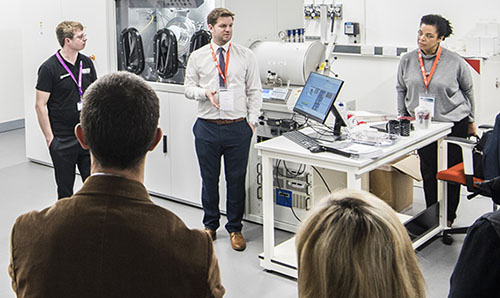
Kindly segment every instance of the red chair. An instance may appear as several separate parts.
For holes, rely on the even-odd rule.
[[[481,178],[474,176],[473,152],[477,142],[468,139],[457,137],[446,137],[443,145],[447,147],[447,143],[456,144],[462,148],[463,162],[452,167],[438,172],[436,178],[447,183],[457,183],[466,186],[467,190],[470,194],[466,196],[469,200],[479,195],[480,195],[492,198],[492,181],[485,181]],[[457,228],[446,228],[443,232],[442,239],[445,244],[449,245],[454,241],[450,234],[466,234],[468,227],[459,227]],[[489,129],[494,128],[491,126],[481,126],[478,128]],[[496,211],[496,204],[493,202],[493,210]],[[445,186],[445,194],[447,188]]]

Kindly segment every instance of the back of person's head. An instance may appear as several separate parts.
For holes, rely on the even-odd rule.
[[[207,19],[207,24],[214,26],[217,22],[218,18],[223,17],[231,17],[234,21],[234,13],[225,8],[215,8],[208,14]]]
[[[434,14],[428,14],[430,15],[425,15],[421,18],[420,25],[424,24],[429,25],[435,26],[438,34],[438,37],[442,37],[443,40],[448,37],[453,33],[453,29],[450,22],[442,16]]]
[[[368,192],[345,189],[334,193],[320,202],[299,229],[296,240],[298,261],[298,280],[299,298],[318,298],[322,297],[337,298],[375,298],[390,297],[407,298],[425,297],[425,285],[408,234],[395,213],[387,204]]]
[[[76,21],[63,21],[56,26],[56,36],[58,41],[62,48],[64,46],[66,38],[73,39],[74,35],[74,33],[78,30],[83,31],[84,29],[83,25],[80,23]]]
[[[153,144],[158,125],[159,113],[159,100],[154,90],[139,76],[126,72],[117,72],[102,77],[93,83],[86,91],[83,98],[84,103],[81,113],[81,123],[85,141],[95,160],[101,167],[121,169],[134,169],[144,158],[146,154]]]

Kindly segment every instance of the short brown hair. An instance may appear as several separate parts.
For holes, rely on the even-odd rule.
[[[231,17],[234,21],[234,13],[225,8],[215,8],[208,14],[207,19],[207,24],[214,26],[217,22],[217,19],[220,17]]]
[[[81,125],[83,129],[85,140],[96,162],[102,167],[120,169],[135,169],[153,144],[158,125],[159,113],[159,100],[155,92],[143,78],[128,72],[120,71],[103,76],[93,83],[85,92],[83,98],[83,107],[81,113]]]
[[[63,46],[66,38],[72,39],[74,35],[75,31],[79,30],[83,31],[84,29],[83,25],[79,22],[75,21],[64,21],[60,23],[59,23],[56,28],[56,33],[57,39],[62,48]]]

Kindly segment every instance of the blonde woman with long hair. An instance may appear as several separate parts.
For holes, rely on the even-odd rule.
[[[344,189],[334,193],[320,202],[300,228],[297,235],[298,275],[299,298],[319,298],[323,297],[336,298],[372,298],[393,297],[404,298],[425,297],[425,284],[409,237],[404,227],[391,207],[375,196],[367,192]]]

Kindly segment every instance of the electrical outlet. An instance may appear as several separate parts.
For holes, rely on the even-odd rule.
[[[333,9],[333,10],[335,17],[336,20],[342,20],[343,18],[343,4],[341,3],[335,3]]]

